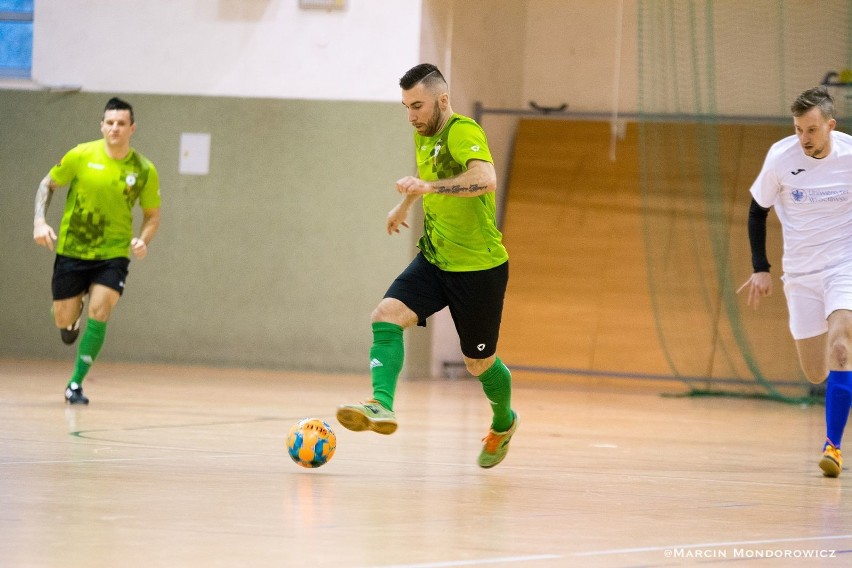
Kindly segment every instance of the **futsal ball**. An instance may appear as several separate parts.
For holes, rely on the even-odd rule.
[[[336,436],[328,424],[319,418],[307,418],[298,422],[291,427],[287,437],[287,446],[288,454],[296,464],[306,468],[317,468],[328,462],[334,454],[336,447]]]

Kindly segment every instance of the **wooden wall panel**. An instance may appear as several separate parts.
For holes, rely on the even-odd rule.
[[[750,377],[750,370],[739,350],[732,326],[747,334],[746,350],[758,350],[766,359],[764,373],[792,381],[800,375],[788,329],[781,282],[776,280],[776,293],[755,312],[725,289],[718,271],[730,270],[730,280],[738,285],[751,273],[747,234],[748,188],[759,170],[769,145],[792,130],[775,125],[717,125],[704,134],[705,124],[646,124],[655,148],[645,151],[650,163],[640,164],[639,124],[629,122],[616,145],[615,160],[610,159],[610,127],[608,123],[564,120],[521,120],[516,134],[503,228],[512,266],[499,351],[507,362],[515,365],[615,373],[721,377]],[[774,275],[780,275],[781,236],[774,213],[770,215],[769,246]],[[735,321],[730,322],[724,301],[737,303]],[[719,195],[706,196],[707,187],[715,187]],[[648,190],[643,194],[641,181],[644,174]],[[654,246],[650,258],[645,246]],[[656,273],[649,279],[651,263]]]

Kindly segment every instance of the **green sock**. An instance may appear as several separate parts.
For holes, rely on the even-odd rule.
[[[376,322],[372,324],[373,342],[370,352],[370,363],[373,391],[373,398],[389,410],[393,410],[393,405],[397,380],[403,366],[404,355],[403,328],[395,324],[384,322]]]
[[[75,366],[74,374],[68,382],[69,388],[72,383],[82,384],[84,379],[104,343],[107,323],[95,320],[89,318],[87,322],[86,328],[81,337]]]
[[[491,428],[498,432],[504,432],[508,430],[514,420],[514,414],[511,408],[511,373],[499,358],[496,358],[495,363],[479,377],[484,392],[492,407],[493,419]]]

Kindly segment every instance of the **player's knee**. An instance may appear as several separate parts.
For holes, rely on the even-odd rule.
[[[467,369],[470,374],[478,377],[490,368],[494,363],[496,356],[492,356],[485,359],[473,359],[465,357],[464,361]]]
[[[371,323],[381,322],[392,323],[405,328],[417,323],[417,315],[402,302],[393,298],[384,298],[373,311],[371,315]]]
[[[846,341],[840,340],[834,340],[830,347],[831,368],[846,369],[849,362],[849,347]]]
[[[382,322],[389,321],[390,315],[390,311],[387,306],[384,300],[378,304],[371,314],[371,323]]]
[[[56,327],[62,329],[72,325],[80,315],[79,311],[75,311],[66,305],[60,304],[54,304],[53,312],[54,320]]]
[[[88,312],[88,317],[102,322],[107,322],[110,318],[111,314],[116,304],[112,302],[99,302],[93,301],[89,307]]]

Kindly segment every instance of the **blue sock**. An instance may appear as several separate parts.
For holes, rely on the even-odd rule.
[[[827,443],[840,448],[842,437],[849,415],[852,402],[852,371],[839,371],[831,370],[828,375],[825,399],[826,429],[827,433]]]

